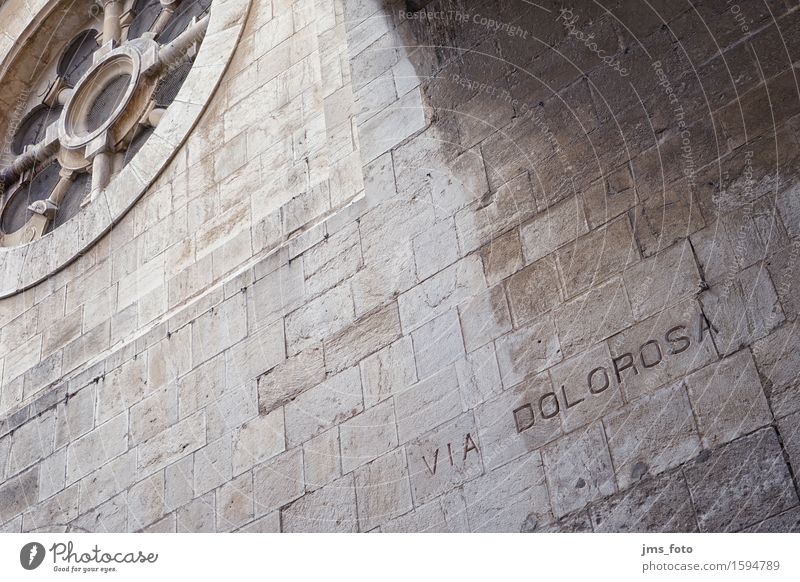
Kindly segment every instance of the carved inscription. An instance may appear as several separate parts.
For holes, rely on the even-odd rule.
[[[479,455],[479,450],[470,433],[467,433],[464,440],[463,449],[459,446],[455,451],[452,443],[447,443],[445,453],[448,457],[445,460],[451,467],[455,466],[456,461],[459,460],[463,463],[467,460],[469,454],[473,452]],[[437,447],[429,460],[425,455],[421,456],[427,468],[431,475],[435,475],[440,461],[440,448]],[[458,455],[462,456],[458,460]]]
[[[702,343],[711,327],[702,313],[694,325],[677,325],[669,327],[661,338],[648,340],[641,344],[635,352],[627,352],[612,356],[609,362],[599,363],[588,372],[584,385],[577,387],[569,386],[569,397],[567,386],[562,385],[554,391],[543,394],[536,401],[523,404],[512,411],[517,432],[520,433],[536,425],[537,419],[548,420],[574,407],[590,405],[592,399],[606,391],[611,386],[612,378],[621,385],[627,380],[663,363],[668,364],[670,359],[678,357],[689,349],[693,342]]]

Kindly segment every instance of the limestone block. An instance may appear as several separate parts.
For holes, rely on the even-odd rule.
[[[583,197],[585,211],[590,227],[594,227],[609,221],[630,209],[636,204],[637,200],[635,185],[629,166],[626,164],[608,174],[602,179],[596,181],[584,190]]]
[[[37,364],[41,358],[41,352],[42,334],[38,334],[33,337],[5,356],[3,372],[3,384],[7,384]],[[66,362],[73,367],[75,357],[71,349],[65,352]],[[87,336],[83,336],[70,344],[68,348],[80,341]],[[86,360],[81,359],[81,363]]]
[[[717,354],[709,329],[709,325],[696,301],[688,300],[651,317],[608,339],[611,360],[599,361],[597,365],[604,367],[604,374],[621,385],[625,397],[631,401],[716,360]]]
[[[182,506],[192,500],[194,496],[193,482],[194,468],[194,459],[193,455],[189,455],[168,466],[165,470],[165,509],[171,511]]]
[[[404,449],[397,449],[381,457],[360,468],[355,471],[355,484],[358,512],[359,530],[368,531],[386,521],[403,514],[412,508],[412,500]]]
[[[365,407],[369,408],[385,399],[401,392],[415,383],[417,379],[415,362],[411,338],[407,336],[400,339],[362,360],[360,365]]]
[[[514,532],[521,531],[523,524],[532,519],[549,521],[552,517],[543,467],[540,453],[536,451],[487,473],[483,476],[468,482],[464,487],[464,496],[470,528],[472,532]]]
[[[562,292],[556,262],[548,257],[538,260],[510,277],[507,283],[508,296],[514,323],[518,327],[522,326],[558,305],[562,302]]]
[[[353,367],[304,392],[285,406],[287,441],[287,446],[291,447],[302,443],[349,418],[354,416],[363,410],[363,399],[361,389],[360,375],[358,367]]]
[[[469,531],[469,526],[467,522],[466,508],[463,495],[460,490],[456,490],[415,509],[415,510],[381,525],[381,531],[385,533],[414,533],[418,532],[441,533],[465,533]]]
[[[686,384],[704,447],[711,448],[729,441],[772,422],[772,417],[750,350],[743,350],[734,355],[700,369],[686,378]]]
[[[407,444],[406,448],[411,486],[415,506],[420,506],[478,476],[483,474],[482,450],[477,428],[472,413],[466,413]]]
[[[558,328],[561,347],[566,356],[577,353],[597,342],[610,336],[633,324],[633,315],[621,279],[615,278],[605,283],[598,285],[564,304],[555,311],[555,323]]]
[[[771,256],[766,263],[780,301],[782,309],[786,318],[796,320],[800,310],[800,299],[795,291],[800,287],[800,271],[797,267],[800,257],[800,243],[794,241],[792,245],[780,250]]]
[[[78,504],[79,494],[77,485],[73,485],[40,504],[27,513],[23,515],[22,532],[29,532],[40,530],[46,532],[58,531],[58,529],[78,517]]]
[[[426,323],[412,334],[413,345],[418,377],[424,379],[463,356],[464,352],[464,342],[462,338],[460,321],[456,310],[450,310],[444,314]]]
[[[485,275],[488,284],[492,285],[508,277],[522,268],[523,264],[522,248],[520,240],[519,229],[516,228],[494,239],[482,248],[480,252],[483,262]]]
[[[735,531],[756,523],[769,516],[776,515],[798,504],[798,498],[785,463],[774,428],[766,428],[699,457],[686,466],[684,472],[696,510],[700,530],[704,532],[716,532]]]
[[[527,453],[540,448],[563,434],[562,417],[559,413],[562,405],[546,372],[529,378],[477,407],[475,411],[475,415],[481,443],[483,460],[487,470],[491,470]]]
[[[47,327],[44,332],[42,343],[42,355],[45,356],[51,354],[79,336],[82,330],[83,317],[83,313],[81,309],[75,309],[64,317],[56,320],[50,320]]]
[[[104,533],[121,533],[127,531],[127,520],[128,516],[127,499],[127,491],[115,497],[96,508],[82,515],[72,523],[73,527],[78,531],[82,531]]]
[[[462,408],[456,373],[452,365],[423,380],[394,396],[395,406],[400,443],[404,443],[425,433],[431,429],[456,416],[460,413]]]
[[[529,264],[545,256],[564,244],[573,240],[587,233],[588,229],[579,198],[572,197],[551,206],[523,225],[520,230],[520,237],[525,263]]]
[[[511,330],[512,324],[505,293],[501,284],[496,286],[478,295],[471,300],[459,306],[459,314],[464,337],[464,342],[467,352],[471,352]]]
[[[226,483],[216,491],[216,508],[217,512],[216,521],[217,531],[230,531],[252,520],[254,515],[253,478],[252,473],[248,472]]]
[[[357,223],[353,222],[307,251],[303,254],[302,265],[305,278],[306,290],[309,296],[315,296],[333,287],[352,275],[363,266],[363,258],[361,254],[360,237]]]
[[[459,258],[458,246],[454,219],[448,219],[435,224],[429,229],[416,236],[413,240],[413,248],[417,273],[420,280],[424,280],[453,263]]]
[[[404,330],[409,331],[467,301],[486,288],[486,284],[480,259],[475,255],[470,255],[402,294],[398,299],[400,318]]]
[[[303,446],[304,473],[307,491],[313,491],[331,482],[342,475],[339,429],[335,427],[306,442]]]
[[[800,508],[794,508],[765,520],[753,526],[741,530],[746,533],[796,533],[800,532]]]
[[[88,475],[78,482],[80,493],[80,511],[83,513],[118,495],[135,482],[137,477],[136,470],[136,451],[129,451],[113,459]]]
[[[227,385],[225,371],[225,356],[221,354],[196,368],[178,380],[178,401],[180,418],[186,418],[221,397],[225,392]]]
[[[573,432],[546,446],[542,451],[554,516],[560,517],[576,510],[583,508],[586,504],[616,492],[613,467],[602,425],[597,422],[585,428]]]
[[[177,511],[177,533],[211,533],[215,532],[215,497],[214,492],[210,492],[203,496],[198,497]]]
[[[245,294],[239,294],[216,306],[195,320],[192,325],[192,361],[194,366],[201,364],[244,338],[247,334],[247,319],[246,298]]]
[[[318,344],[288,359],[258,378],[259,409],[262,414],[270,412],[295,398],[299,394],[319,384],[325,377],[325,366],[322,346]]]
[[[412,135],[425,128],[427,121],[420,89],[413,89],[399,99],[396,103],[382,111],[363,124],[359,129],[359,136],[361,148],[361,154],[363,162],[370,162],[385,152],[390,150]]]
[[[498,362],[502,380],[504,387],[511,387],[522,381],[526,376],[540,372],[559,362],[562,358],[561,346],[554,326],[552,317],[546,315],[526,326],[507,334],[495,341]]]
[[[137,446],[138,465],[141,476],[155,472],[192,453],[206,444],[206,423],[205,414],[201,411],[181,421],[143,443]]]
[[[590,510],[594,530],[600,532],[672,532],[679,533],[694,532],[698,529],[690,494],[684,478],[681,472],[671,472],[655,478],[646,479],[634,487],[595,504]]]
[[[247,533],[281,533],[281,526],[280,511],[275,511],[244,526],[237,530],[238,532]]]
[[[494,343],[489,343],[468,354],[463,358],[457,361],[455,365],[462,402],[465,410],[471,409],[502,391],[502,384]]]
[[[42,500],[65,488],[66,468],[66,448],[62,448],[42,461],[40,465],[39,486],[39,499]],[[4,464],[4,459],[2,451],[0,450],[0,463]],[[4,444],[0,443],[0,449],[2,448]]]
[[[302,448],[296,448],[282,454],[254,469],[254,480],[255,514],[261,516],[271,511],[282,507],[304,494],[304,486]]]
[[[143,529],[141,533],[176,533],[177,529],[177,517],[175,513],[170,513],[168,515]]]
[[[341,455],[342,471],[347,473],[356,468],[375,459],[398,446],[398,438],[393,400],[386,400],[340,424]]]
[[[201,495],[220,486],[232,478],[231,438],[229,433],[217,440],[197,450],[194,454],[194,489],[195,495]]]
[[[178,421],[178,401],[176,385],[170,384],[158,390],[130,408],[130,437],[132,445],[140,443],[165,430]]]
[[[399,316],[396,302],[392,303],[379,310],[363,317],[334,336],[328,339],[324,344],[326,369],[331,373],[336,373],[355,365],[372,353],[388,345],[400,337],[401,333]]]
[[[626,270],[623,276],[634,317],[639,320],[659,312],[684,298],[690,297],[700,290],[700,276],[691,246],[687,241],[682,243],[678,243],[656,254]]]
[[[410,290],[417,282],[411,242],[398,241],[395,245],[387,249],[374,258],[365,258],[366,264],[351,280],[356,313],[359,317],[392,300],[395,296]]]
[[[278,409],[268,414],[257,416],[233,431],[232,442],[232,467],[233,475],[238,475],[258,464],[284,451],[285,447],[285,437],[284,414],[282,409]]]
[[[721,354],[729,355],[763,337],[783,322],[785,318],[771,279],[767,270],[758,264],[740,272],[732,279],[712,285],[701,297],[701,302],[715,332],[716,345]]]
[[[754,357],[774,414],[778,418],[799,410],[800,404],[800,350],[795,349],[800,343],[800,326],[796,323],[785,325],[774,331],[768,336],[755,343],[752,347]]]
[[[356,495],[353,475],[349,474],[323,487],[305,495],[286,508],[281,511],[284,532],[358,532],[358,523]]]
[[[31,420],[12,433],[11,445],[5,470],[5,476],[10,477],[33,465],[51,454],[54,449],[55,433],[55,414],[51,411]]]
[[[252,382],[227,391],[218,400],[209,404],[206,410],[206,421],[208,440],[217,439],[222,435],[240,426],[258,415],[258,400],[256,382]]]
[[[67,452],[67,484],[71,484],[104,464],[111,459],[124,452],[128,449],[128,413],[122,413],[70,443]]]
[[[307,303],[287,316],[285,321],[287,352],[290,356],[310,347],[320,340],[327,338],[351,324],[355,318],[352,293],[349,286],[344,284],[335,287],[316,299]]]
[[[159,472],[131,487],[128,498],[129,502],[128,511],[128,517],[129,521],[128,528],[132,531],[140,529],[160,519],[165,514],[164,505],[164,472]]]
[[[38,497],[39,472],[35,467],[27,471],[9,479],[0,484],[0,522],[5,523],[20,514],[33,504]]]

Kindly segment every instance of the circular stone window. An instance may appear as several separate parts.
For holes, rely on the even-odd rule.
[[[217,0],[219,11],[212,0],[47,0],[33,17],[29,3],[0,3],[0,32],[15,41],[0,51],[0,135],[3,139],[0,161],[0,276],[0,297],[11,295],[38,282],[70,262],[116,223],[161,173],[186,138],[217,87],[240,37],[250,0]],[[2,29],[13,21],[15,33]],[[33,264],[31,257],[47,259]]]

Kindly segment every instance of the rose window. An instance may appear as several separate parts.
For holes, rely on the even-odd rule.
[[[0,167],[0,242],[4,247],[28,243],[61,226],[94,200],[131,160],[150,137],[186,79],[208,28],[211,0],[101,0],[97,3],[77,2],[60,11],[30,41],[28,51],[42,46],[9,81],[19,85],[16,103],[0,103],[5,109],[5,136]]]

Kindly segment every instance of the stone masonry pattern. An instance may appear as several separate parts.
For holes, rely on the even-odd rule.
[[[232,62],[201,121],[165,172],[121,222],[86,254],[42,283],[0,303],[0,531],[219,532],[455,532],[800,531],[800,88],[800,3],[796,0],[732,0],[556,2],[436,0],[409,7],[404,0],[254,0]]]

